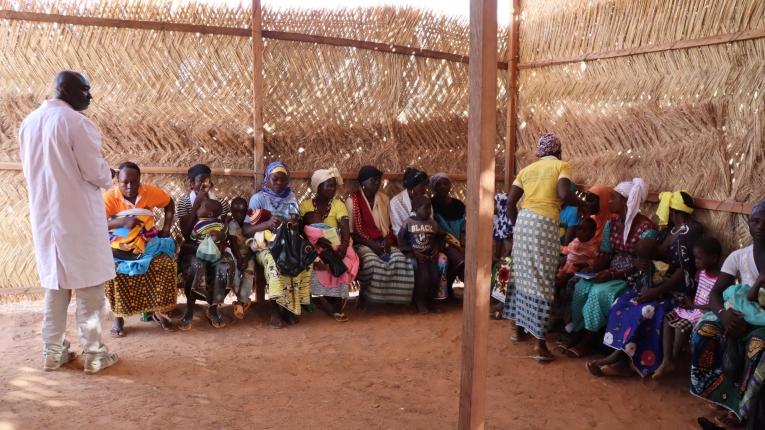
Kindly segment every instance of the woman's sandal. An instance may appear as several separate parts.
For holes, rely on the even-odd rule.
[[[125,336],[125,332],[124,327],[122,328],[112,327],[110,331],[110,333],[111,337],[116,338],[120,338]]]
[[[343,313],[334,313],[333,315],[334,319],[338,322],[345,322],[349,321],[348,317]]]
[[[550,355],[537,354],[537,355],[528,356],[533,359],[539,363],[548,363],[554,361],[554,357]]]
[[[237,301],[233,303],[233,313],[235,318],[239,320],[244,319],[247,312],[251,306],[251,302],[244,303]]]
[[[205,315],[209,321],[212,326],[217,329],[224,328],[226,325],[225,321],[222,318],[219,314],[215,315],[211,312],[209,306],[205,311]]]
[[[714,418],[714,423],[720,426],[727,428],[739,428],[743,427],[744,423],[732,412],[728,412],[723,415]]]
[[[596,364],[596,361],[589,361],[585,363],[586,367],[586,368],[592,376],[600,377],[604,376],[604,375],[600,366]]]
[[[159,324],[160,328],[164,331],[171,332],[176,331],[180,328],[174,323],[165,315],[158,312],[152,313],[152,319]]]

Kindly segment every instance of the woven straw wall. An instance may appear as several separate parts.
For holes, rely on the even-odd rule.
[[[61,69],[82,70],[91,81],[94,101],[87,113],[102,130],[105,157],[114,165],[129,159],[142,165],[186,168],[201,161],[217,168],[251,169],[253,165],[252,120],[252,39],[245,37],[93,27],[0,20],[0,162],[20,162],[16,137],[21,120],[49,94],[51,78]],[[356,49],[266,39],[264,53],[264,118],[266,162],[281,158],[295,170],[308,170],[335,165],[344,171],[355,171],[362,164],[372,163],[389,172],[401,172],[406,165],[417,165],[429,171],[464,172],[467,135],[467,64]],[[414,46],[460,54],[468,54],[467,22],[411,9],[382,8],[329,11],[264,11],[263,28]],[[0,9],[59,14],[247,28],[251,18],[249,5],[237,9],[186,2],[146,1],[61,2],[55,1],[23,2],[0,0]],[[5,216],[0,219],[0,289],[16,291],[38,285],[29,225],[25,183],[20,171],[0,170],[0,206]],[[252,179],[244,177],[216,177],[216,189],[226,198],[252,195]],[[165,187],[176,199],[186,191],[182,175],[144,175],[143,181]],[[504,72],[500,76],[498,148],[504,140]],[[301,198],[308,195],[306,181],[293,181],[293,187]],[[401,188],[393,182],[386,189],[391,195]],[[505,58],[505,43],[500,43],[500,57]],[[503,152],[498,153],[501,167]]]
[[[686,189],[694,196],[721,200],[754,201],[765,196],[765,179],[760,174],[763,158],[763,93],[765,89],[765,38],[751,41],[601,60],[525,69],[520,73],[519,132],[519,155],[522,166],[531,161],[535,139],[544,131],[556,132],[565,144],[564,156],[572,162],[578,182],[614,184],[637,175],[645,178],[652,190]],[[765,28],[765,3],[760,0],[647,0],[615,1],[579,0],[538,0],[523,12],[521,28],[521,64],[545,60]],[[744,217],[703,211],[699,216],[730,249],[749,240]]]

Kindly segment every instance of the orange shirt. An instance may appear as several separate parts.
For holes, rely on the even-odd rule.
[[[164,208],[170,203],[171,199],[170,194],[155,186],[147,184],[141,184],[138,193],[135,204],[133,204],[126,200],[117,186],[115,186],[104,193],[103,196],[107,219],[115,215],[124,210],[131,209],[145,209],[152,210],[155,208]]]

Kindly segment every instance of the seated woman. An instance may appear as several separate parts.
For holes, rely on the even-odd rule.
[[[390,218],[388,212],[388,197],[379,191],[383,173],[372,166],[364,166],[359,170],[357,178],[360,188],[351,194],[345,203],[351,216],[350,227],[355,249],[361,260],[361,266],[358,276],[358,280],[361,286],[360,299],[366,302],[404,304],[411,304],[414,285],[414,271],[407,257],[395,247],[396,240],[392,233]]]
[[[452,180],[444,173],[436,173],[430,179],[430,187],[434,194],[431,200],[433,213],[433,217],[437,222],[441,230],[447,234],[444,252],[448,259],[449,272],[447,275],[450,287],[456,277],[464,278],[465,244],[465,205],[458,199],[451,196]]]
[[[197,273],[201,268],[206,272],[208,268],[207,264],[202,264],[196,257],[197,243],[191,237],[192,231],[199,220],[198,216],[200,208],[207,199],[220,201],[221,207],[221,212],[224,217],[231,211],[227,201],[217,198],[214,192],[214,186],[211,169],[207,165],[197,164],[188,169],[187,176],[187,184],[189,188],[189,194],[181,197],[178,201],[177,214],[179,225],[184,241],[179,256],[179,266],[184,279],[184,291],[187,302],[186,312],[178,325],[181,330],[190,330],[192,323],[196,298],[207,299],[192,291],[195,279],[200,279]],[[225,323],[219,312],[219,306],[209,303],[205,314],[213,327],[218,328],[224,327]],[[220,272],[220,277],[216,276],[215,280],[219,284],[211,286],[211,290],[219,290],[231,285],[232,272],[222,264],[219,266]]]
[[[338,186],[342,186],[342,177],[336,168],[316,170],[311,177],[311,187],[315,193],[313,198],[304,200],[300,206],[300,213],[305,216],[311,212],[318,214],[319,223],[325,224],[335,232],[339,230],[339,244],[333,244],[327,239],[322,237],[314,241],[309,233],[309,227],[312,222],[306,226],[306,234],[309,240],[315,245],[335,254],[336,259],[344,260],[347,270],[342,279],[332,276],[329,267],[320,263],[314,264],[314,269],[312,273],[310,290],[312,295],[319,296],[322,304],[327,312],[339,322],[349,321],[343,311],[349,295],[349,283],[353,281],[358,272],[359,260],[351,245],[348,211],[345,204],[339,199],[335,198]]]
[[[277,231],[283,223],[290,223],[290,228],[299,228],[299,209],[296,197],[289,187],[289,170],[283,162],[276,161],[267,166],[262,187],[250,200],[247,216],[243,230],[245,235],[253,238],[251,242],[256,254],[256,260],[264,269],[269,299],[273,302],[270,325],[274,328],[282,328],[284,324],[296,324],[302,311],[302,305],[310,305],[310,288],[311,272],[310,267],[294,277],[283,275],[280,271],[270,250]]]
[[[730,303],[722,298],[731,294],[726,291],[735,284],[738,276],[741,284],[759,289],[765,280],[762,275],[765,271],[765,199],[754,206],[748,222],[752,245],[735,251],[725,260],[719,277],[710,294],[709,311],[696,326],[691,337],[691,393],[722,407],[727,411],[716,418],[717,423],[724,426],[739,426],[743,423],[747,423],[747,429],[760,429],[765,427],[765,324],[753,324],[746,321],[746,314],[736,309],[735,300]]]
[[[395,196],[390,201],[390,217],[394,236],[398,235],[399,231],[407,219],[411,216],[412,208],[411,201],[414,197],[426,194],[428,187],[428,177],[425,172],[411,167],[407,167],[403,175],[403,184],[405,189]]]
[[[642,233],[656,228],[652,221],[640,213],[640,206],[647,198],[647,187],[641,178],[636,178],[631,181],[620,183],[611,194],[609,201],[612,216],[604,228],[600,248],[601,254],[592,270],[597,273],[593,279],[583,279],[576,283],[571,307],[572,331],[582,335],[577,345],[566,350],[566,355],[577,357],[588,355],[598,337],[598,333],[605,327],[611,306],[618,295],[627,288],[625,277],[634,270],[634,247]]]
[[[105,284],[105,294],[110,303],[115,319],[110,333],[114,337],[125,336],[124,317],[141,313],[151,313],[151,318],[165,330],[174,330],[175,326],[166,314],[176,308],[177,295],[175,278],[176,268],[174,258],[175,244],[169,233],[175,214],[175,204],[169,194],[155,186],[141,183],[140,168],[135,163],[125,162],[120,165],[116,186],[104,193],[104,204],[117,267],[117,277]],[[155,229],[153,212],[155,208],[165,209],[162,230]]]
[[[691,217],[694,210],[693,198],[685,192],[661,193],[662,198],[657,213],[661,225],[665,227],[654,249],[649,250],[649,255],[637,255],[638,262],[660,256],[669,264],[666,273],[666,279],[659,281],[650,279],[649,271],[657,273],[658,269],[641,269],[634,282],[627,281],[632,290],[621,294],[611,308],[604,340],[605,345],[615,349],[608,357],[588,363],[588,368],[595,376],[624,375],[629,374],[631,366],[642,378],[652,374],[663,361],[662,334],[663,319],[677,306],[681,297],[693,290],[696,271],[695,260],[692,256],[695,243],[703,235],[703,226]],[[654,231],[647,231],[644,236]]]

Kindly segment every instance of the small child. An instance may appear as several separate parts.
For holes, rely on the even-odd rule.
[[[693,247],[693,252],[697,271],[696,276],[697,285],[695,297],[692,302],[688,296],[682,302],[679,307],[666,315],[663,324],[663,361],[651,378],[659,379],[673,372],[675,368],[674,360],[678,357],[683,347],[688,344],[691,332],[696,323],[700,320],[705,312],[709,311],[709,295],[720,273],[720,263],[722,255],[722,248],[720,242],[710,237],[705,237],[698,240]]]
[[[599,242],[592,240],[595,234],[596,224],[594,220],[590,218],[585,218],[576,228],[576,237],[566,246],[561,246],[561,253],[567,257],[565,262],[561,267],[558,273],[558,279],[564,282],[576,272],[584,270],[589,267],[591,268],[599,252]]]
[[[228,229],[229,241],[231,245],[231,250],[237,263],[238,274],[235,277],[234,286],[237,299],[233,304],[233,313],[236,318],[240,320],[244,318],[246,313],[251,306],[251,301],[250,297],[254,283],[254,275],[255,263],[254,254],[246,242],[247,240],[243,233],[243,230],[248,208],[248,203],[243,197],[237,197],[231,200],[230,205],[232,218],[228,223]]]
[[[191,239],[198,244],[208,237],[213,239],[222,255],[227,244],[227,231],[226,226],[222,223],[220,218],[222,214],[223,208],[222,204],[217,200],[211,199],[206,199],[200,206],[197,211],[197,221],[194,226],[191,233]]]
[[[572,328],[570,311],[574,287],[572,280],[574,273],[589,270],[594,264],[599,252],[599,243],[594,238],[596,227],[595,221],[586,217],[576,228],[576,237],[566,246],[561,246],[561,253],[566,256],[566,261],[561,266],[556,277],[554,309],[551,318],[556,321],[561,319],[565,327]]]
[[[430,297],[440,300],[447,298],[446,285],[443,268],[438,266],[446,263],[439,258],[439,253],[444,241],[444,234],[440,231],[437,223],[431,218],[432,208],[430,199],[425,196],[416,196],[412,201],[412,210],[415,214],[406,219],[398,235],[398,244],[401,251],[414,260],[415,270],[415,281],[414,300],[418,310],[422,314],[428,313],[432,308]]]

